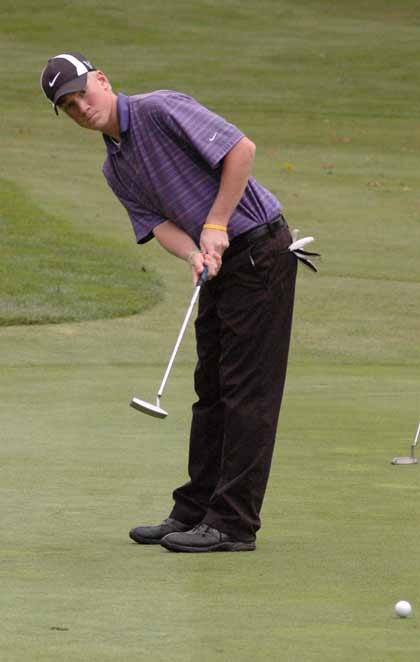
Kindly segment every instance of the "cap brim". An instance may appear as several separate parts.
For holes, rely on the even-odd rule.
[[[55,112],[57,113],[57,105],[60,98],[67,94],[85,90],[87,85],[87,72],[60,87],[55,94],[53,102]]]

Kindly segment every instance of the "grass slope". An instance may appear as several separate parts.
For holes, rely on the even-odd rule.
[[[18,186],[7,180],[0,180],[0,223],[2,239],[0,253],[0,325],[32,324],[112,317],[137,313],[146,309],[154,303],[159,293],[159,285],[156,276],[139,263],[131,254],[127,255],[121,243],[75,230],[65,219],[47,214]]]

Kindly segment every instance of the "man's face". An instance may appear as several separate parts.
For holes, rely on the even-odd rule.
[[[72,119],[82,127],[93,130],[102,131],[106,133],[106,129],[110,127],[116,118],[116,98],[112,91],[109,81],[103,73],[99,71],[89,72],[87,79],[87,85],[85,90],[68,94],[59,99],[58,106]]]

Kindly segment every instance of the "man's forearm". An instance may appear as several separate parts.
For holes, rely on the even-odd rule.
[[[200,251],[191,237],[179,228],[171,221],[165,221],[154,228],[154,235],[162,246],[169,252],[183,260],[189,261],[189,257],[193,251]]]
[[[248,138],[243,137],[224,158],[221,179],[218,193],[207,217],[206,223],[218,224],[226,227],[232,214],[242,197],[252,170],[256,146]]]
[[[193,279],[195,285],[204,268],[207,267],[208,273],[208,280],[217,275],[221,265],[221,260],[218,256],[204,255],[196,245],[189,235],[179,228],[171,221],[165,221],[157,226],[153,231],[155,236],[161,245],[169,252],[177,257],[187,261],[190,265],[192,269]]]

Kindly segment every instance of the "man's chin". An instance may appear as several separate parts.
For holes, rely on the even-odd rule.
[[[96,131],[100,131],[104,132],[104,123],[103,123],[97,121],[93,122],[87,122],[83,124],[83,127],[90,130]]]

